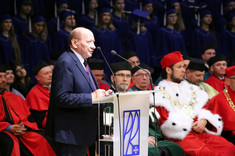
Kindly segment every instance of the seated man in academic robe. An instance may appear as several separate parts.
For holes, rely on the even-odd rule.
[[[165,139],[164,138],[162,134],[159,126],[157,123],[160,116],[159,115],[156,110],[154,112],[154,107],[151,107],[149,111],[150,118],[149,121],[149,128],[148,147],[148,156],[163,156],[167,155],[178,156],[184,156],[184,152],[182,148],[177,144],[173,142],[169,141]],[[150,84],[150,77],[149,72],[150,74],[150,68],[145,64],[140,62],[139,66],[145,70],[140,69],[139,67],[135,67],[131,69],[132,74],[133,86],[127,91],[144,91],[149,90],[148,87]]]
[[[95,58],[90,58],[89,60],[88,58],[88,63],[91,70],[94,75],[95,78],[98,84],[100,89],[108,90],[110,87],[110,86],[106,80],[105,82],[105,78],[104,67],[103,60]]]
[[[41,62],[40,62],[34,67],[33,72],[38,83],[34,86],[28,94],[26,98],[26,100],[30,108],[31,113],[35,120],[38,125],[39,128],[43,128],[44,129],[46,125],[48,108],[49,104],[50,96],[50,90],[52,79],[52,70],[49,64],[43,61]]]
[[[210,68],[209,68],[211,75],[205,82],[211,86],[219,92],[223,90],[224,88],[224,82],[225,70],[227,67],[226,57],[222,55],[217,55],[215,56],[210,58],[208,62]]]
[[[167,139],[176,143],[182,147],[186,155],[196,156],[223,155],[234,155],[235,151],[235,146],[222,137],[220,135],[222,131],[223,127],[223,118],[217,114],[212,113],[208,110],[203,108],[208,100],[208,94],[197,86],[190,83],[185,80],[184,81],[185,71],[183,59],[179,51],[178,51],[167,54],[161,61],[162,71],[161,75],[164,80],[160,82],[158,86],[155,89],[154,99],[150,98],[150,103],[154,106],[156,106],[156,111],[159,113],[160,117],[158,121],[162,133],[165,139]]]
[[[221,92],[209,101],[206,106],[207,109],[211,110],[211,112],[218,114],[222,117],[224,125],[223,126],[223,130],[221,135],[226,139],[234,144],[235,144],[235,104],[234,106],[235,100],[235,66],[230,67],[226,68],[226,76],[225,80],[227,85],[227,88],[226,88]]]
[[[17,95],[13,93],[9,92],[5,90],[6,80],[6,70],[4,66],[0,64],[0,123],[0,153],[5,156],[17,156],[24,155],[31,156],[29,155],[40,156],[56,156],[52,148],[44,137],[40,133],[39,129],[37,125],[33,120],[33,118],[31,118],[29,109],[24,99]]]
[[[190,62],[186,70],[186,73],[185,78],[188,82],[198,86],[208,94],[209,99],[210,99],[214,96],[218,94],[218,91],[217,91],[212,87],[208,84],[203,82],[204,74],[205,76],[206,67],[204,63],[201,59],[191,58]]]

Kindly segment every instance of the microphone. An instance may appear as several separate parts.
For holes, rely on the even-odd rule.
[[[110,66],[103,53],[101,49],[101,47],[97,47],[97,48],[100,52],[108,67],[111,72],[111,73],[113,76],[114,80],[115,92],[118,92],[118,89],[116,81],[115,75],[112,70]]]
[[[111,54],[114,55],[115,55],[122,59],[135,66],[149,74],[151,87],[151,90],[154,90],[153,83],[151,75],[151,73],[145,69],[131,62],[125,58],[118,54],[117,53],[116,51],[112,50],[111,49]]]

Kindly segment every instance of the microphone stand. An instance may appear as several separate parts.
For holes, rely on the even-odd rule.
[[[108,67],[111,72],[111,73],[113,76],[114,80],[114,84],[115,88],[114,91],[115,93],[118,92],[118,89],[116,81],[115,75],[112,70],[108,62],[103,53],[101,49],[101,47],[97,47],[97,48],[100,52]]]
[[[150,78],[151,88],[151,89],[153,92],[152,91],[153,99],[154,108],[156,108],[156,106],[155,101],[156,103],[155,98],[155,94],[153,84],[152,78],[150,72],[143,68],[131,62],[125,58],[120,55],[115,52],[117,51],[111,50],[111,54],[114,55],[115,55],[131,64],[148,73]],[[155,136],[155,141],[157,141],[156,134],[156,127],[155,129],[155,134],[154,138]],[[154,109],[154,114],[156,114],[156,109]],[[157,148],[155,145],[155,154],[156,152],[156,148]]]

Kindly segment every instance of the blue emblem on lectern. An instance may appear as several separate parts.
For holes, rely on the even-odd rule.
[[[123,111],[123,156],[139,155],[140,153],[140,110],[131,110],[127,111]]]

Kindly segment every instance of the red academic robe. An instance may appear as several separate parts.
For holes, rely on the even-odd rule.
[[[41,86],[43,85],[37,84],[36,84],[34,88],[29,92],[26,98],[26,100],[30,108],[30,109],[38,111],[48,111],[50,96],[50,91],[48,91],[48,88]],[[42,124],[42,128],[43,126],[45,129],[47,118],[47,113],[46,113],[43,120]]]
[[[222,120],[224,124],[223,131],[233,131],[234,136],[235,134],[235,112],[231,107],[225,96],[224,92],[220,92],[219,94],[214,97],[209,101],[205,107],[206,108],[210,110],[211,110],[211,112],[218,114],[222,117]],[[235,104],[235,91],[231,90],[230,86],[229,88],[228,86],[228,93],[233,103]]]
[[[223,90],[225,85],[225,81],[220,79],[217,77],[213,75],[209,77],[205,82],[206,83],[213,87],[215,89],[219,92]]]
[[[0,132],[3,132],[7,134],[12,138],[14,143],[13,150],[11,155],[14,156],[20,156],[19,142],[19,138],[22,142],[34,156],[54,156],[56,155],[51,147],[45,138],[39,134],[35,132],[31,131],[26,131],[23,135],[17,136],[16,136],[9,132],[5,131],[5,129],[11,124],[7,122],[6,121],[6,117],[3,104],[2,97],[5,99],[7,108],[12,121],[16,124],[23,122],[24,125],[36,131],[39,130],[36,123],[34,122],[29,122],[28,119],[29,115],[30,117],[30,112],[28,107],[24,99],[17,95],[13,93],[6,91],[4,91],[4,93],[0,95]]]
[[[186,155],[199,156],[208,156],[231,155],[235,155],[235,146],[222,137],[221,136],[209,134],[205,132],[200,133],[200,134],[195,132],[191,130],[191,132],[182,140],[168,139],[168,140],[176,143],[182,147]],[[157,107],[157,110],[160,115],[159,124],[161,126],[168,119],[169,113],[164,107]],[[197,116],[194,120],[195,121],[197,120]]]
[[[101,82],[98,83],[100,89],[102,89],[106,90],[110,89],[110,86],[107,84],[101,81]]]

